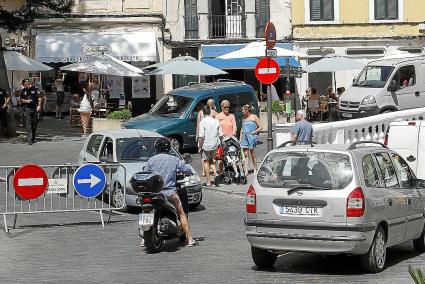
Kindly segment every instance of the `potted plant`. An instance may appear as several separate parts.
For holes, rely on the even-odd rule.
[[[108,114],[106,118],[94,118],[93,121],[93,132],[109,129],[120,129],[123,122],[128,120],[133,117],[132,116],[131,111],[127,109],[123,109],[125,110],[116,111],[112,112],[113,113]]]

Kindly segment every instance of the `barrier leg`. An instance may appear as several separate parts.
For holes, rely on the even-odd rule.
[[[3,214],[4,224],[5,232],[8,233],[9,232],[7,222],[6,214]]]
[[[16,227],[17,216],[19,215],[15,214],[14,217],[13,229],[17,228]]]
[[[102,210],[99,210],[100,214],[101,221],[103,229],[105,227],[104,224],[103,214]]]
[[[112,214],[112,210],[109,210],[108,219],[106,223],[107,224],[109,224]]]

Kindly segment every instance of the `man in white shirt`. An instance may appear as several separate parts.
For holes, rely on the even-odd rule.
[[[211,110],[207,105],[203,109],[204,118],[201,121],[199,125],[199,150],[202,158],[204,171],[206,175],[207,181],[204,185],[211,186],[210,166],[212,168],[216,179],[217,177],[215,162],[214,158],[215,159],[218,146],[220,145],[221,139],[223,135],[222,130],[219,125],[219,121],[211,117]],[[215,183],[217,186],[217,183],[215,179]]]

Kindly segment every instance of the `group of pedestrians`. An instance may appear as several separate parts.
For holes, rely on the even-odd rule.
[[[217,180],[220,176],[217,172],[216,162],[221,157],[217,157],[218,150],[222,143],[223,136],[236,136],[237,132],[237,122],[234,114],[230,113],[230,102],[224,99],[220,104],[222,112],[217,113],[214,100],[210,98],[206,104],[198,114],[197,127],[198,149],[201,154],[203,173],[206,177],[206,181],[205,186],[211,186],[213,179],[215,184],[219,184]],[[248,167],[249,153],[251,157],[253,168],[255,173],[257,170],[257,161],[255,153],[255,149],[258,141],[258,136],[263,128],[257,115],[253,114],[253,107],[249,105],[244,105],[241,110],[243,115],[242,126],[239,139],[241,148],[243,149],[244,171],[241,175],[247,173]],[[222,174],[222,164],[220,164],[219,173]],[[211,171],[213,176],[214,178],[211,177]]]

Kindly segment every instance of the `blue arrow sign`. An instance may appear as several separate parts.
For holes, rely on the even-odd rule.
[[[73,178],[73,184],[75,189],[81,196],[89,198],[95,197],[101,193],[105,187],[106,183],[106,177],[104,172],[98,165],[92,164],[86,164],[79,167],[76,171]]]

